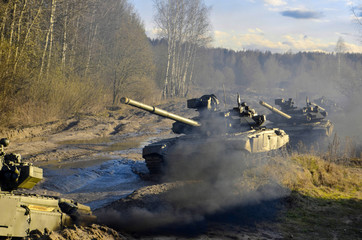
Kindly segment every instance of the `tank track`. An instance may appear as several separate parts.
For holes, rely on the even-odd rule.
[[[159,175],[163,173],[164,169],[164,160],[162,156],[158,154],[150,154],[145,156],[144,157],[145,161],[148,169],[151,175]]]

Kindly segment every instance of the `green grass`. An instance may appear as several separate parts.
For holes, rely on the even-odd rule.
[[[286,207],[282,212],[281,217],[281,222],[279,226],[286,239],[361,239],[362,233],[362,216],[361,169],[338,165],[324,160],[318,156],[310,155],[292,155],[291,159],[294,166],[289,174],[284,175],[282,182],[292,190],[291,194],[286,200]]]

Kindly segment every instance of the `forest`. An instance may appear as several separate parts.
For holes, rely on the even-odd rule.
[[[79,0],[11,0],[0,2],[0,59],[1,63],[0,76],[0,94],[1,126],[10,125],[38,123],[53,120],[81,112],[96,112],[102,110],[105,106],[114,104],[122,92],[128,92],[135,96],[143,94],[141,89],[135,87],[140,86],[153,90],[153,80],[152,75],[154,68],[152,61],[152,52],[140,20],[126,0],[99,1]]]
[[[332,53],[315,52],[281,53],[262,52],[257,50],[239,51],[209,47],[210,39],[204,37],[207,29],[187,29],[189,33],[198,33],[185,40],[173,42],[165,35],[157,39],[148,39],[141,19],[127,0],[110,0],[106,1],[92,0],[9,0],[0,2],[0,107],[1,111],[0,126],[7,127],[40,123],[79,114],[98,113],[109,107],[119,106],[119,98],[124,95],[140,100],[159,102],[162,98],[189,97],[191,89],[219,89],[223,87],[230,89],[245,89],[262,93],[271,89],[283,89],[288,93],[307,92],[311,95],[334,97],[342,96],[357,100],[362,89],[362,54],[339,51]],[[182,74],[180,67],[174,77],[183,79],[179,94],[164,94],[173,87],[166,86],[170,59],[168,51],[172,46],[185,56],[189,53],[195,59],[182,62],[182,68],[189,68],[188,72]],[[193,12],[193,17],[201,15],[197,12]],[[206,41],[193,41],[192,39],[202,39]],[[182,55],[178,55],[175,59],[182,59]],[[206,10],[201,6],[201,12]]]

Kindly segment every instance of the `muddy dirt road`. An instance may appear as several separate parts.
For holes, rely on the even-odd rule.
[[[276,229],[274,223],[281,206],[279,197],[265,199],[260,197],[270,193],[271,189],[285,195],[279,185],[268,182],[268,188],[255,188],[255,191],[247,192],[240,189],[245,189],[245,177],[232,184],[236,192],[229,194],[229,187],[223,182],[218,182],[205,186],[197,182],[161,182],[149,181],[141,176],[148,172],[141,154],[143,146],[157,140],[175,136],[170,130],[172,121],[127,107],[119,111],[109,111],[101,116],[79,116],[64,120],[19,130],[5,131],[2,136],[10,139],[11,143],[7,151],[20,153],[24,159],[44,168],[44,180],[29,192],[70,198],[88,205],[93,209],[101,224],[106,224],[123,234],[118,236],[112,234],[111,238],[146,239],[281,239],[282,235]],[[195,112],[173,103],[169,103],[161,108],[188,117],[194,116]],[[90,237],[92,230],[84,230],[82,238]],[[75,233],[81,229],[71,230],[74,240],[78,237]],[[221,189],[227,189],[227,196],[221,195]],[[94,226],[93,231],[99,230],[100,226]],[[240,202],[240,198],[247,199]],[[103,233],[109,231],[102,229]]]

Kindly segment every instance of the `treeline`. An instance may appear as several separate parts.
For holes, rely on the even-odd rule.
[[[106,1],[92,0],[5,0],[0,2],[0,108],[1,112],[0,121],[2,126],[14,123],[34,123],[66,116],[73,113],[94,111],[117,102],[120,95],[126,92],[140,97],[145,96],[147,91],[154,89],[153,78],[154,69],[151,49],[141,22],[131,5],[125,0],[110,0]]]
[[[338,95],[343,95],[349,98],[359,97],[362,87],[362,54],[356,53],[331,53],[313,52],[283,53],[285,54],[247,50],[249,51],[236,51],[219,48],[202,48],[197,50],[197,55],[193,72],[192,86],[210,89],[222,89],[223,85],[227,88],[232,89],[246,89],[263,93],[272,89],[283,89],[287,97],[295,96],[297,92],[311,95],[334,97]],[[151,40],[156,60],[156,66],[166,66],[165,55],[167,45],[167,40]],[[162,86],[165,72],[163,68],[157,67],[156,76],[156,81],[161,88]]]
[[[251,51],[235,51],[223,49],[215,49],[205,48],[199,51],[195,67],[194,84],[203,87],[220,88],[223,84],[226,86],[265,91],[274,88],[281,88],[290,93],[301,92],[307,92],[311,94],[324,95],[329,96],[335,94],[342,94],[349,97],[358,96],[362,89],[362,54],[342,53],[301,52],[297,53],[273,54],[269,52]]]

